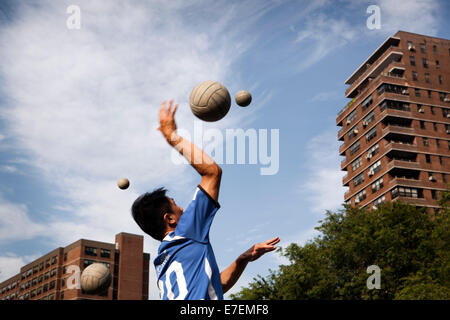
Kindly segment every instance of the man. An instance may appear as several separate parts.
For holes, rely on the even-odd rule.
[[[253,246],[237,258],[230,266],[220,273],[216,261],[209,239],[209,230],[215,214],[220,207],[218,200],[222,171],[220,167],[209,156],[196,146],[176,133],[176,124],[174,118],[178,103],[171,108],[174,100],[170,100],[166,109],[166,101],[162,103],[159,113],[160,130],[167,142],[185,157],[201,177],[201,181],[196,190],[193,199],[185,211],[177,205],[173,198],[167,198],[165,189],[161,188],[142,195],[136,199],[132,207],[132,216],[143,231],[161,242],[157,256],[154,261],[155,268],[158,276],[158,285],[162,299],[223,299],[223,294],[231,288],[239,278],[248,263],[257,259],[267,252],[275,250],[275,245],[280,241],[278,237]]]

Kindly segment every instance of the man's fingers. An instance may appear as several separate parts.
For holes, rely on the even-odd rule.
[[[168,105],[167,113],[168,112],[170,115],[172,106],[173,102],[173,99],[170,99]]]
[[[174,116],[176,111],[178,107],[178,104],[175,104],[171,113],[172,118]]]
[[[275,237],[275,238],[268,240],[265,242],[263,243],[266,244],[276,244],[280,242],[280,238],[279,237]]]

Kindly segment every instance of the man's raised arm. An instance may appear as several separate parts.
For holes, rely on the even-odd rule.
[[[177,127],[174,118],[178,105],[177,103],[173,106],[173,100],[170,100],[166,109],[166,101],[162,102],[159,114],[160,127],[158,128],[162,133],[169,144],[177,150],[180,154],[184,156],[187,160],[202,177],[200,185],[217,203],[218,201],[222,169],[215,163],[213,159],[199,148],[189,141],[178,135],[176,132]]]

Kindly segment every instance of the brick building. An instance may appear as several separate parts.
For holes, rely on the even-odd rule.
[[[115,236],[115,243],[108,243],[82,239],[75,242],[63,248],[58,248],[22,267],[20,273],[0,283],[0,300],[77,300],[86,299],[109,300],[148,300],[149,265],[150,255],[143,252],[143,236],[125,233],[120,233]],[[110,270],[112,277],[111,285],[105,293],[98,295],[87,295],[82,289],[72,288],[76,285],[77,270],[81,271],[86,267],[95,262],[104,263]]]
[[[349,86],[345,93],[347,98],[353,99],[337,115],[336,124],[342,128],[338,133],[338,140],[343,142],[339,150],[340,155],[346,157],[341,163],[341,169],[348,172],[343,179],[343,185],[349,187],[344,197],[345,203],[371,208],[384,201],[401,201],[430,208],[438,208],[436,202],[440,191],[448,189],[450,178],[450,40],[401,31],[388,38],[361,64],[345,82]]]

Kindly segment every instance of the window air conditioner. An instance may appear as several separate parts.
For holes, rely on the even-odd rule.
[[[429,181],[435,181],[437,180],[433,177],[435,176],[430,176],[429,179]]]
[[[355,135],[358,134],[358,129],[354,129],[353,132]]]
[[[347,119],[346,123],[348,126],[351,122],[351,121]]]
[[[400,92],[403,94],[407,94],[408,92],[408,90],[406,89],[404,89]]]
[[[448,118],[450,118],[450,113],[449,113],[445,116]]]
[[[418,111],[418,112],[423,113],[424,113],[424,111],[421,107]]]
[[[449,97],[445,97],[444,100],[444,102],[450,102],[450,98]]]
[[[368,174],[370,175],[368,176],[373,176],[374,174],[373,170],[369,170]]]
[[[411,44],[408,45],[408,50],[410,51],[414,51],[415,50],[415,46]]]
[[[362,123],[363,127],[366,127],[368,125],[367,121],[363,121]]]
[[[355,204],[358,204],[360,202],[359,198],[355,198]]]

